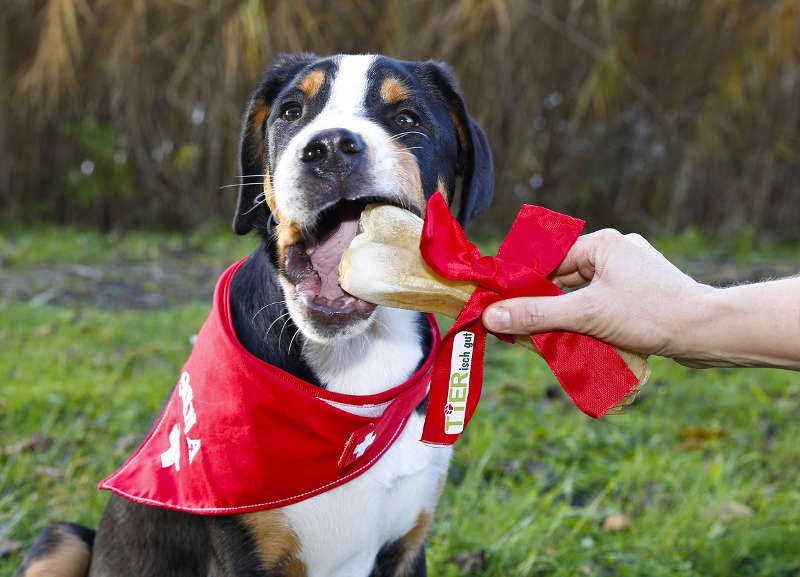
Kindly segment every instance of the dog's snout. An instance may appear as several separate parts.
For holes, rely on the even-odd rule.
[[[365,148],[364,143],[359,135],[349,130],[341,128],[322,130],[314,135],[301,150],[300,159],[303,163],[319,172],[332,172],[347,173],[353,170],[361,160]]]

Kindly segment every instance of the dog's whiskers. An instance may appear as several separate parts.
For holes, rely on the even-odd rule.
[[[217,191],[218,190],[221,190],[227,188],[237,187],[244,186],[252,186],[263,185],[263,183],[261,182],[255,182],[251,183],[241,183],[229,184],[218,187]]]
[[[290,314],[287,310],[287,312],[279,316],[275,319],[272,322],[269,326],[267,330],[264,334],[262,338],[266,338],[270,331],[273,326],[281,319],[289,315]]]
[[[266,196],[264,192],[262,192],[254,198],[253,206],[242,214],[246,215],[248,214],[266,202]]]
[[[256,311],[253,315],[251,319],[251,323],[254,322],[256,317],[267,308],[271,306],[273,306],[277,304],[282,304],[287,303],[285,299],[277,301],[276,301],[263,306]]]
[[[402,132],[389,138],[390,142],[398,139],[404,136],[415,134],[428,138],[428,135],[425,134],[419,131],[405,131],[407,132]]]
[[[290,354],[292,345],[295,339],[299,333],[299,327],[295,332],[291,340],[290,341],[289,346],[287,350],[287,354]]]
[[[281,339],[282,341],[282,335],[286,327],[291,319],[290,315],[289,317],[286,318],[286,319],[279,334],[278,345],[278,349],[280,349]]]

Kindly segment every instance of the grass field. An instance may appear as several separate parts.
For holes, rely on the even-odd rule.
[[[653,378],[635,404],[624,413],[596,421],[584,416],[567,401],[542,361],[518,347],[492,343],[488,352],[484,400],[459,445],[428,546],[430,575],[537,576],[800,576],[800,374],[774,370],[689,370],[661,359],[652,360]],[[64,519],[95,526],[107,497],[94,486],[128,456],[158,409],[190,349],[189,340],[207,315],[209,290],[222,267],[251,249],[255,239],[236,240],[215,228],[186,237],[146,233],[112,236],[52,228],[33,231],[0,230],[0,495],[0,551],[28,545],[49,521]],[[751,241],[713,247],[690,233],[657,244],[703,278],[727,277],[730,270],[784,271],[798,247],[761,247]],[[0,560],[0,577],[9,576],[20,561],[20,552]]]

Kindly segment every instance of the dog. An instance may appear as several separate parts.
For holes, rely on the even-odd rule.
[[[230,305],[237,339],[253,355],[316,386],[344,394],[371,395],[399,385],[420,367],[433,345],[425,314],[372,305],[346,293],[338,286],[338,264],[343,251],[357,231],[351,224],[369,202],[394,203],[423,217],[427,199],[438,189],[457,209],[462,226],[487,208],[493,195],[494,170],[486,136],[468,114],[448,67],[438,62],[407,62],[376,55],[339,55],[324,57],[306,53],[282,56],[267,70],[244,115],[240,149],[241,180],[233,228],[241,236],[257,230],[262,242],[237,271],[230,287]],[[235,515],[198,515],[139,504],[112,494],[96,532],[69,523],[56,523],[45,529],[17,572],[18,577],[214,576],[293,577],[420,577],[426,575],[425,541],[447,474],[452,449],[420,443],[426,401],[421,402],[390,449],[367,472],[331,490],[283,507]]]

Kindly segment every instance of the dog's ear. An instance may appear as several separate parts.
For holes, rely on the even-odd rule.
[[[258,226],[268,227],[270,209],[264,195],[269,194],[269,170],[266,131],[267,121],[274,101],[285,85],[291,81],[301,69],[319,58],[315,55],[307,53],[288,55],[281,55],[266,72],[258,89],[252,94],[244,117],[240,143],[240,183],[236,209],[233,220],[233,231],[242,236]]]
[[[464,101],[457,89],[452,73],[448,66],[442,63],[430,61],[425,63],[427,75],[446,100],[450,108],[450,112],[458,142],[458,154],[457,173],[462,179],[462,187],[458,215],[458,219],[462,226],[466,226],[468,222],[485,211],[492,200],[494,189],[494,170],[490,147],[484,133],[468,114]]]

